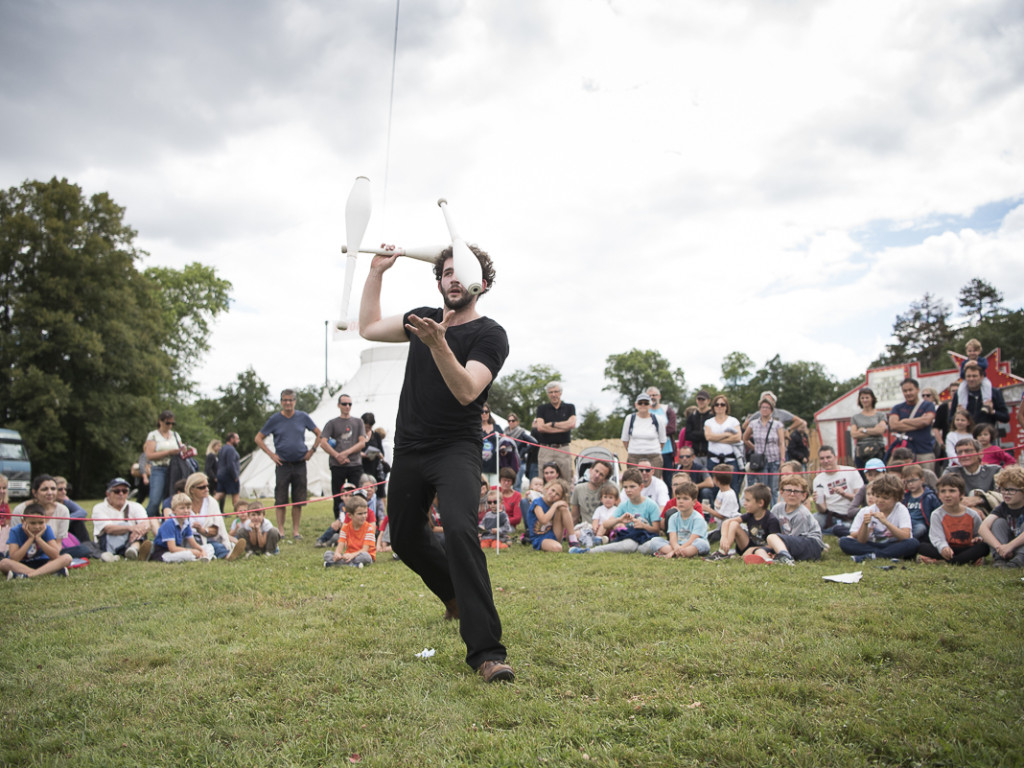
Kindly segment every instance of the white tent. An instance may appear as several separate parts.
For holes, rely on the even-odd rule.
[[[388,344],[367,349],[360,354],[360,366],[352,378],[333,394],[325,389],[318,407],[309,415],[320,429],[331,419],[340,415],[337,404],[338,394],[350,395],[353,401],[352,415],[358,417],[367,412],[373,413],[376,420],[375,428],[383,427],[389,436],[385,440],[385,455],[390,464],[392,442],[409,344]],[[240,480],[242,497],[250,498],[273,498],[275,483],[274,465],[268,455],[261,451],[256,451],[248,465],[242,471]],[[330,495],[330,474],[327,454],[319,449],[309,461],[307,467],[307,486],[309,498]],[[307,445],[312,445],[314,435],[307,433]],[[267,439],[268,447],[273,447],[272,437]]]

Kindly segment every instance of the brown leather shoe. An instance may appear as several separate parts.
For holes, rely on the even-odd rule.
[[[457,603],[455,598],[452,598],[444,603],[446,610],[443,617],[445,621],[459,620],[459,612]]]
[[[498,682],[513,682],[515,677],[512,667],[506,663],[494,660],[487,660],[478,667],[477,671],[487,683]]]

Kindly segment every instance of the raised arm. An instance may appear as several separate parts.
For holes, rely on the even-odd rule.
[[[394,263],[397,256],[385,256],[377,255],[372,259],[370,271],[363,288],[359,312],[359,332],[363,338],[371,341],[399,343],[407,341],[401,315],[381,318],[380,297],[383,275]]]

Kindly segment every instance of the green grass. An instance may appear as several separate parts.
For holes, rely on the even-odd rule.
[[[0,584],[0,765],[341,766],[354,754],[364,766],[543,765],[652,766],[1024,766],[1024,631],[1021,572],[983,567],[853,565],[834,545],[821,563],[756,568],[738,562],[664,561],[632,555],[544,556],[517,544],[508,552],[486,555],[517,683],[487,687],[466,666],[457,627],[441,621],[442,607],[405,566],[384,556],[371,569],[324,568],[312,541],[331,515],[327,502],[309,507],[303,521],[304,544],[283,544],[281,557],[206,564],[94,563],[67,579],[49,578]],[[822,575],[863,569],[858,586],[823,582]],[[438,651],[429,661],[413,657],[426,646]]]

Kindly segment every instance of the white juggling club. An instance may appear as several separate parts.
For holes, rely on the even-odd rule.
[[[446,199],[442,198],[438,200],[438,205],[442,211],[452,240],[453,258],[453,266],[455,274],[459,281],[471,295],[477,295],[483,290],[482,279],[482,271],[479,261],[463,239],[458,234],[449,214]]]
[[[360,248],[360,253],[365,253],[377,255],[396,255],[432,263],[441,253],[447,246],[445,245],[432,245],[407,248],[398,247],[390,248]],[[347,246],[342,246],[342,253],[347,253]]]
[[[357,255],[371,215],[372,204],[369,178],[360,175],[355,180],[347,200],[345,211],[347,257],[340,316],[336,323],[337,329],[344,330],[348,328],[348,314]]]

